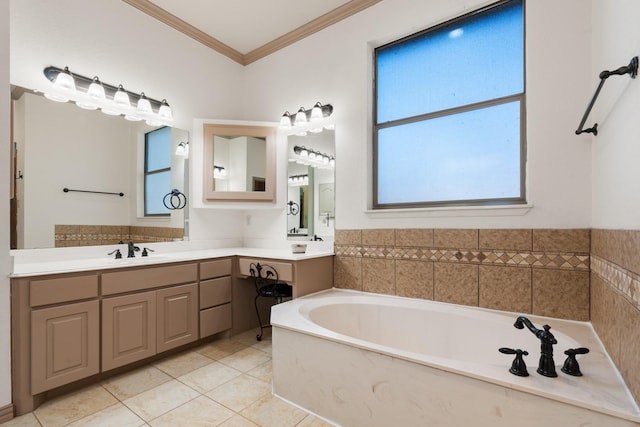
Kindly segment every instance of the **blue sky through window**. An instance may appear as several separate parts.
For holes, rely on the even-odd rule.
[[[521,115],[524,99],[524,52],[523,5],[521,0],[507,2],[477,14],[472,14],[443,26],[380,48],[376,52],[376,169],[376,206],[399,204],[441,203],[506,199],[524,200],[524,173],[522,160],[524,119]]]

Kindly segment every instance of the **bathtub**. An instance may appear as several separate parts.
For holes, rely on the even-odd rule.
[[[540,349],[540,342],[528,329],[518,330],[512,325],[519,314],[406,298],[334,289],[293,300],[273,307],[271,315],[273,330],[273,390],[274,394],[334,424],[342,426],[542,426],[640,426],[640,411],[593,329],[590,323],[532,316],[526,316],[539,328],[548,323],[558,342],[553,349],[558,378],[547,378],[536,373]],[[591,353],[577,357],[584,376],[575,378],[560,371],[565,358],[564,349],[587,346]],[[530,376],[518,377],[508,372],[513,357],[497,352],[500,347],[520,348],[529,352],[525,359]]]

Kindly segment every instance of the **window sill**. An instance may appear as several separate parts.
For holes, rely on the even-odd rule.
[[[389,209],[365,210],[365,214],[372,217],[385,218],[413,218],[436,217],[484,217],[507,216],[524,216],[533,208],[533,204],[520,204],[516,205],[477,206],[436,207],[424,208]]]

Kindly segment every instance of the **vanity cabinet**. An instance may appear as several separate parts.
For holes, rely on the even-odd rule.
[[[102,295],[126,293],[122,295],[105,297],[102,301],[102,371],[113,369],[198,340],[198,290],[197,263],[119,271],[102,274]],[[143,289],[156,289],[142,292],[133,292]]]
[[[49,396],[77,387],[79,380],[98,381],[114,374],[116,369],[222,332],[234,334],[258,327],[254,308],[255,286],[249,275],[248,266],[253,262],[267,263],[277,267],[280,280],[292,283],[294,297],[332,287],[333,256],[302,260],[284,260],[227,256],[218,258],[139,266],[125,266],[112,269],[15,277],[11,278],[11,315],[12,395],[15,414],[20,415],[32,411]]]
[[[200,310],[199,315],[200,339],[232,328],[232,310],[231,306],[232,296],[232,283],[231,279],[232,267],[232,259],[225,259],[202,262],[200,265],[200,277],[199,290],[200,294],[199,305]]]

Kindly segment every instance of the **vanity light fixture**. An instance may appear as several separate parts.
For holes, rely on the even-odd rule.
[[[306,109],[302,107],[293,115],[287,111],[281,116],[280,123],[280,129],[287,130],[294,128],[298,128],[296,134],[302,136],[306,135],[307,130],[313,133],[318,133],[322,131],[323,127],[327,129],[332,129],[334,128],[333,124],[322,124],[333,112],[333,106],[330,104],[323,104],[318,102],[310,109]]]
[[[333,168],[335,165],[335,160],[334,156],[301,146],[296,145],[293,149],[294,155],[288,160],[299,164],[322,168]]]
[[[189,147],[188,142],[180,142],[177,146],[175,154],[178,156],[188,157],[189,149]]]
[[[73,101],[81,108],[92,110],[99,109],[106,114],[113,115],[122,115],[128,120],[135,121],[146,120],[147,124],[154,126],[165,125],[170,126],[174,123],[171,109],[165,98],[161,101],[147,97],[143,92],[139,94],[128,91],[122,85],[114,86],[101,82],[98,77],[90,78],[70,72],[68,66],[63,69],[50,65],[43,70],[44,74],[53,84],[49,90],[43,91],[46,98],[59,102]]]
[[[227,173],[224,167],[222,166],[214,165],[214,178],[217,179],[226,179],[227,177]]]
[[[299,186],[308,185],[308,174],[303,174],[305,175],[298,175],[290,176],[288,179],[288,184],[291,186]]]

